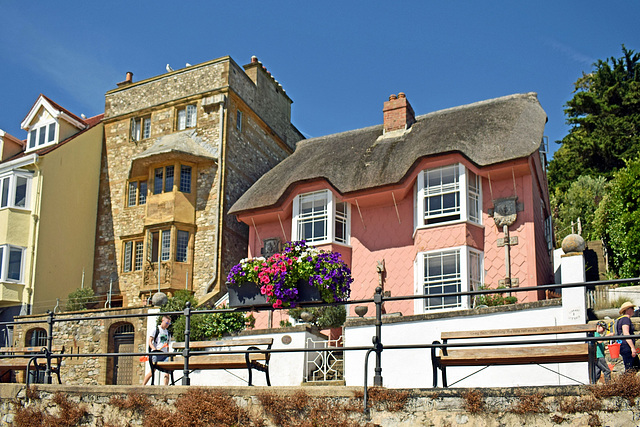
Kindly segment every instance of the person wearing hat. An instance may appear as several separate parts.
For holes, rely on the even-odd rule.
[[[625,367],[625,372],[632,370],[637,371],[640,367],[640,363],[635,345],[635,340],[631,338],[623,339],[620,348],[620,353],[622,356]],[[616,323],[615,335],[634,335],[635,333],[633,325],[630,318],[634,313],[635,305],[630,302],[624,302],[620,308],[619,312],[622,316]]]
[[[596,355],[595,374],[594,383],[597,383],[600,378],[601,374],[604,373],[605,381],[606,383],[610,382],[611,378],[611,372],[605,357],[605,349],[603,341],[598,341],[596,345]],[[598,321],[596,325],[595,337],[605,336],[606,324],[604,321]]]

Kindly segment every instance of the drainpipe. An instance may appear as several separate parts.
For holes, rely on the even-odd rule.
[[[31,266],[28,283],[26,289],[28,296],[28,314],[32,314],[33,308],[34,291],[33,290],[33,281],[35,276],[36,260],[36,244],[39,231],[40,197],[42,186],[42,174],[38,165],[40,158],[36,153],[33,164],[36,170],[37,182],[37,188],[33,203],[33,208],[31,216],[32,222],[32,232],[29,244],[31,248]]]
[[[217,222],[218,226],[216,232],[216,244],[217,248],[214,254],[215,259],[213,276],[207,285],[206,292],[209,292],[215,287],[221,268],[222,235],[223,221],[224,221],[222,213],[224,205],[223,194],[224,164],[225,166],[224,158],[226,153],[224,141],[224,132],[226,127],[224,122],[225,112],[226,96],[220,104],[219,117],[220,130],[218,143],[219,145],[218,178],[216,188],[218,204],[217,215]]]

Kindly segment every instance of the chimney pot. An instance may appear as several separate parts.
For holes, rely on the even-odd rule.
[[[396,95],[395,94],[391,94],[389,97],[389,101],[397,99]]]
[[[126,76],[125,81],[130,83],[132,82],[133,74],[133,73],[129,71],[130,72],[126,72]]]
[[[398,94],[398,98],[406,98],[406,96],[404,92],[399,92]]]
[[[255,55],[251,57],[251,63],[258,63],[258,60],[257,55],[256,57]]]

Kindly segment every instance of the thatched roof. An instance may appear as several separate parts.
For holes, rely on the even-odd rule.
[[[412,166],[422,158],[447,153],[461,153],[477,166],[481,167],[530,156],[540,147],[547,116],[539,104],[536,93],[526,93],[507,96],[439,111],[416,117],[416,122],[406,131],[394,131],[383,135],[383,125],[376,126],[300,141],[294,153],[260,178],[232,207],[229,212],[233,214],[277,205],[278,201],[285,196],[288,189],[298,182],[325,179],[341,194],[399,183],[408,173]]]

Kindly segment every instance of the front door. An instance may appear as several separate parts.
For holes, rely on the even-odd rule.
[[[114,364],[112,384],[123,385],[131,385],[133,377],[134,356],[116,356],[114,359]],[[114,336],[114,353],[132,353],[134,350],[134,337],[132,325],[123,325],[126,327],[119,327]]]

